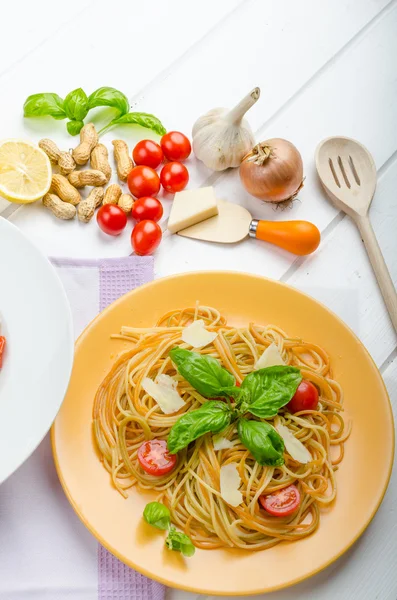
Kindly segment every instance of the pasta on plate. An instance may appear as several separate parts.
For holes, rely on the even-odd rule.
[[[290,337],[277,326],[250,323],[245,327],[232,327],[215,307],[198,306],[168,312],[151,328],[122,327],[121,333],[114,336],[131,342],[131,347],[117,359],[97,391],[93,411],[94,435],[101,459],[116,489],[125,497],[132,486],[158,493],[158,500],[169,508],[172,523],[190,537],[196,547],[206,549],[235,547],[247,550],[266,549],[284,540],[292,541],[307,537],[319,527],[322,508],[329,506],[337,497],[336,472],[344,454],[344,444],[349,435],[350,425],[343,412],[343,392],[337,381],[333,379],[330,361],[325,351],[314,344]],[[199,333],[201,348],[185,341],[192,322]],[[309,391],[316,400],[309,409],[299,404],[302,391]],[[144,450],[148,447],[157,451],[145,458]],[[164,465],[154,473],[151,462]],[[164,453],[158,461],[156,452]]]

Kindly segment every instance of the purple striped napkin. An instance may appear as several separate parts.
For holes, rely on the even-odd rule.
[[[85,326],[87,321],[114,301],[129,291],[153,279],[153,257],[130,256],[119,259],[81,260],[57,258],[51,260],[57,269],[68,295],[75,320],[76,335],[80,333],[80,329]],[[164,586],[141,575],[121,562],[99,544],[98,549],[98,600],[163,600],[165,593]]]

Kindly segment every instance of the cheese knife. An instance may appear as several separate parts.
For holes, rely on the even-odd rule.
[[[228,243],[236,243],[248,237],[255,238],[278,246],[296,255],[306,255],[315,251],[320,243],[320,232],[315,225],[307,221],[298,220],[292,221],[267,221],[254,219],[247,209],[239,205],[218,199],[219,214],[178,232],[177,235],[209,242]]]

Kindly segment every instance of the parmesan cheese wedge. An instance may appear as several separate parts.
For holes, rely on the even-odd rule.
[[[147,377],[142,380],[142,387],[147,394],[155,400],[164,414],[171,414],[178,411],[185,403],[176,389],[177,381],[165,374],[161,374],[154,381]]]
[[[210,332],[205,329],[205,325],[203,320],[196,320],[188,326],[183,329],[181,339],[186,343],[190,345],[194,348],[201,348],[209,344],[214,341],[217,336],[217,332]]]
[[[293,459],[302,464],[306,464],[312,460],[312,456],[305,446],[300,442],[286,426],[280,424],[275,427],[277,431],[284,441],[285,447],[287,451]]]
[[[214,450],[216,451],[233,448],[234,444],[233,442],[227,439],[220,434],[213,436],[213,442]]]
[[[168,222],[168,230],[172,233],[176,233],[187,228],[203,221],[211,217],[218,215],[218,207],[213,187],[206,187],[193,190],[188,190],[175,193],[175,194]]]
[[[220,472],[220,490],[222,499],[228,504],[235,507],[239,505],[243,500],[242,494],[238,489],[242,483],[235,462],[221,467]]]
[[[281,365],[286,365],[282,358],[277,347],[273,342],[263,353],[254,365],[254,369],[257,370],[274,366]]]

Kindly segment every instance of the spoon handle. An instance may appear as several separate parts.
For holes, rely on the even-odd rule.
[[[355,219],[365,245],[371,263],[387,308],[393,325],[397,332],[397,294],[392,280],[368,216],[362,217],[361,216]]]

